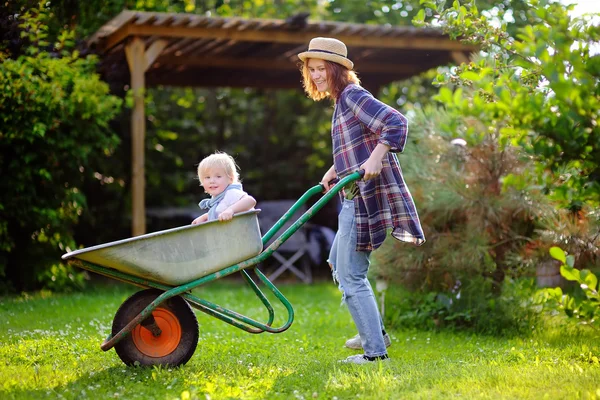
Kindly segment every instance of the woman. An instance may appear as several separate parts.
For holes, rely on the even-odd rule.
[[[346,342],[347,347],[364,349],[364,354],[350,356],[342,362],[360,364],[389,359],[386,348],[390,342],[383,325],[372,288],[367,278],[370,253],[382,244],[389,230],[395,239],[417,245],[423,244],[425,240],[413,200],[404,182],[398,160],[395,154],[403,151],[407,136],[407,119],[396,110],[377,100],[366,90],[360,86],[360,82],[353,69],[353,62],[348,59],[346,45],[337,39],[317,37],[310,41],[308,50],[297,55],[303,61],[302,70],[304,89],[308,96],[316,101],[329,97],[336,103],[332,120],[333,165],[324,175],[321,182],[327,192],[332,182],[359,169],[365,170],[364,179],[344,188],[342,209],[339,215],[338,228],[329,259],[333,272],[358,331],[358,335]]]

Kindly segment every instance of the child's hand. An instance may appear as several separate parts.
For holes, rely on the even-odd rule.
[[[206,213],[202,215],[193,220],[191,224],[194,225],[202,223],[207,221],[208,219],[208,214]]]
[[[228,208],[222,212],[219,216],[219,220],[222,221],[227,221],[231,220],[234,214],[233,210],[230,208]]]

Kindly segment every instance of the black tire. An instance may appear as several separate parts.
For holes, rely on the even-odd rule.
[[[185,364],[192,356],[197,346],[199,335],[199,330],[196,315],[188,303],[182,297],[176,296],[161,303],[152,313],[157,325],[161,327],[162,333],[158,336],[154,337],[151,332],[140,324],[135,327],[132,332],[115,345],[115,350],[122,361],[128,365],[135,365],[150,366],[154,365],[175,366]],[[157,289],[148,289],[136,293],[131,296],[120,306],[113,319],[112,334],[114,336],[163,292]]]

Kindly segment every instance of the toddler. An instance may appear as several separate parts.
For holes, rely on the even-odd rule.
[[[198,176],[201,184],[206,192],[212,198],[202,200],[199,204],[200,208],[208,211],[192,221],[193,225],[215,220],[226,221],[231,220],[234,214],[246,211],[252,210],[256,204],[256,200],[243,191],[241,183],[239,181],[239,174],[237,170],[237,166],[233,158],[229,154],[217,152],[203,159],[198,166]]]

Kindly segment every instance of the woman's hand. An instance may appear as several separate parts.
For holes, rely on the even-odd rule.
[[[330,186],[329,182],[337,178],[337,174],[336,174],[334,166],[332,166],[325,174],[322,179],[320,183],[324,188],[324,193],[326,193],[330,190]]]
[[[365,171],[363,179],[366,180],[372,179],[380,175],[382,168],[383,168],[382,161],[385,156],[389,151],[390,147],[385,144],[379,143],[375,148],[366,162],[359,167]]]
[[[364,169],[365,173],[362,179],[367,180],[372,179],[380,175],[381,171],[383,167],[381,160],[373,160],[371,156],[365,163],[360,166],[360,169]]]

